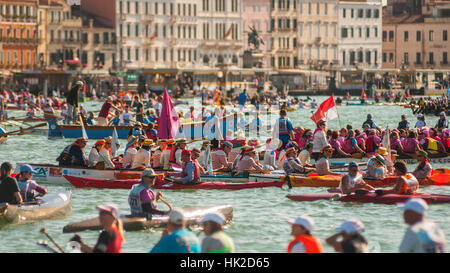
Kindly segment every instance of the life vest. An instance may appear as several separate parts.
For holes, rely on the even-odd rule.
[[[115,239],[108,244],[106,249],[105,253],[121,253],[122,243],[123,240],[117,227],[113,226],[111,226],[110,229],[114,231],[115,235]]]
[[[195,181],[199,179],[200,179],[200,170],[197,162],[196,161],[189,161],[189,162],[186,163],[185,166],[190,162],[193,164],[194,164],[194,174],[193,181]],[[185,169],[184,167],[181,175],[182,179],[183,178],[187,176],[187,172],[186,174]]]
[[[24,202],[29,201],[35,200],[36,195],[37,197],[36,191],[31,189],[30,185],[32,181],[33,180],[28,180],[24,181],[19,179],[17,182],[19,187],[20,193]]]
[[[279,118],[278,123],[279,121],[279,135],[288,135],[289,133],[289,131],[287,127],[287,119],[285,118]]]
[[[374,137],[373,135],[372,135],[368,137],[366,143],[366,152],[369,153],[375,152],[377,150],[378,146],[375,142]]]
[[[74,144],[75,143],[72,143],[64,148],[64,149],[56,160],[57,161],[58,161],[60,166],[68,166],[72,165],[72,161],[73,161],[71,153],[70,155],[70,150]]]
[[[355,153],[356,151],[356,150],[351,144],[352,138],[346,138],[344,142],[344,145],[342,147],[344,152],[349,153]]]
[[[152,214],[143,211],[142,206],[140,195],[142,191],[150,190],[154,196],[152,188],[148,187],[141,183],[133,185],[133,186],[129,194],[128,201],[130,208],[131,214],[134,216],[145,217],[150,220],[152,218]],[[151,204],[154,209],[156,209],[157,208],[156,199],[154,199]]]
[[[297,236],[294,240],[289,243],[287,250],[288,253],[291,253],[292,248],[294,244],[299,242],[303,244],[305,246],[306,252],[307,253],[323,253],[323,249],[321,244],[319,240],[316,238],[310,235],[299,235],[301,236]]]
[[[410,173],[408,173],[400,177],[404,182],[402,187],[398,193],[399,194],[410,194],[415,193],[419,186],[419,183],[416,177]]]
[[[435,140],[435,139],[428,137],[427,140],[428,140],[428,144],[426,149],[428,153],[433,154],[437,154],[439,152],[438,149],[438,141]]]

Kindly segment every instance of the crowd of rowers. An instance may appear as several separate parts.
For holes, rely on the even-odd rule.
[[[448,99],[445,95],[442,96],[437,98],[427,97],[422,97],[416,101],[413,97],[411,100],[409,104],[412,106],[413,114],[420,114],[427,115],[432,114],[437,115],[441,113],[442,112],[450,113],[450,107]],[[414,107],[414,106],[418,106],[419,107]]]

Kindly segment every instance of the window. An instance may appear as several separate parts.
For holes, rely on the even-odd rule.
[[[421,31],[416,31],[416,41],[419,42],[421,41]]]
[[[343,12],[343,18],[346,18],[346,10],[344,7]]]
[[[404,54],[403,60],[404,64],[409,64],[409,61],[408,54],[406,51]]]
[[[394,53],[389,53],[389,62],[393,63],[394,61]]]
[[[448,35],[447,30],[443,30],[443,41],[447,41],[448,39]]]
[[[100,35],[97,33],[95,33],[94,36],[94,44],[99,44],[100,42]]]
[[[139,26],[140,25],[136,24],[135,29],[135,36],[138,37],[139,37],[140,33],[139,35]]]
[[[434,32],[435,31],[431,30],[429,32],[429,41],[433,41],[434,39]]]
[[[387,41],[387,31],[382,31],[382,41],[385,42]]]
[[[448,56],[447,52],[443,52],[442,59],[442,64],[448,64]]]
[[[366,12],[366,18],[371,18],[371,14],[372,16],[371,12],[372,10],[371,9],[367,9]]]
[[[358,18],[363,18],[364,12],[364,10],[363,9],[359,9],[358,12]]]
[[[135,50],[135,60],[138,61],[139,61],[139,50],[137,47]]]
[[[389,41],[392,42],[394,41],[394,31],[389,31]]]
[[[370,29],[368,26],[366,29],[366,38],[369,38],[370,36]]]
[[[371,52],[370,51],[366,51],[366,54],[365,59],[366,63],[371,64]]]
[[[375,9],[374,12],[374,18],[379,18],[380,13],[379,10],[380,9]]]
[[[416,64],[421,64],[421,54],[422,53],[418,52],[416,54]]]
[[[138,14],[139,14],[139,2],[136,1],[135,4],[135,13]]]
[[[428,64],[434,64],[434,53],[433,52],[429,52],[429,59]]]
[[[409,37],[409,32],[408,31],[404,31],[404,40],[405,42],[408,41]]]
[[[348,37],[347,28],[343,28],[345,27],[341,28],[341,38],[347,38]]]
[[[388,54],[384,53],[382,55],[382,59],[384,60],[382,60],[384,63],[387,62],[387,55]]]

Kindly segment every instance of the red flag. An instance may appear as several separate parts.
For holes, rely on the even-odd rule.
[[[157,137],[161,139],[170,139],[175,137],[181,124],[178,117],[178,114],[175,109],[166,89],[165,89],[160,118],[158,125]]]
[[[231,24],[229,29],[225,34],[223,38],[224,40],[230,35],[232,30],[233,24]]]
[[[361,98],[367,99],[367,96],[364,89],[362,89]]]
[[[338,117],[337,110],[336,105],[335,107],[334,98],[332,94],[328,99],[321,103],[318,109],[314,115],[310,117],[316,124],[319,120],[324,118],[328,121]]]

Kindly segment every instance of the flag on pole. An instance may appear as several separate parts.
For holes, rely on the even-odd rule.
[[[203,162],[206,167],[207,170],[206,170],[209,175],[214,175],[212,165],[211,152],[210,145],[208,145],[205,151],[204,162]]]
[[[367,99],[367,96],[364,89],[362,89],[361,96],[361,98]]]
[[[233,24],[231,24],[229,29],[225,34],[223,38],[224,41],[231,33],[232,31]]]
[[[387,125],[385,132],[384,130],[384,135],[381,144],[385,149],[386,147],[387,153],[386,162],[386,166],[393,166],[393,163],[391,159],[391,155],[390,140],[390,130],[388,126]]]
[[[111,151],[113,158],[120,147],[120,145],[117,131],[115,125],[114,128],[112,138],[112,139]]]
[[[158,128],[157,137],[160,139],[170,139],[175,137],[181,124],[180,123],[178,115],[174,107],[171,99],[166,89],[165,88],[163,101],[160,115],[160,119],[158,124]]]
[[[328,121],[327,122],[338,117],[338,115],[337,108],[335,104],[333,95],[331,95],[328,99],[321,103],[317,111],[310,117],[316,124],[320,119],[324,118]]]

